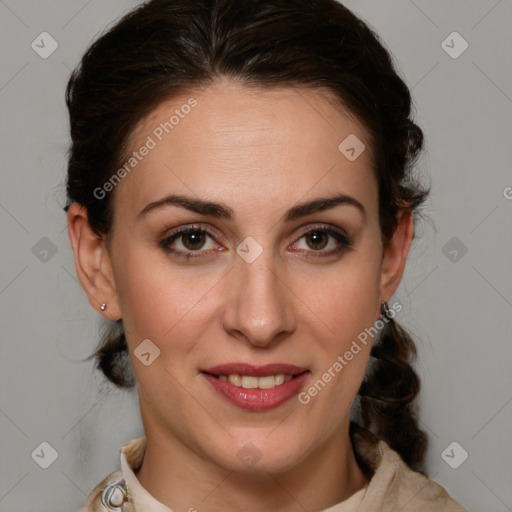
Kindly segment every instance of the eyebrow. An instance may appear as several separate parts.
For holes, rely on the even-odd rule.
[[[161,199],[151,203],[144,207],[137,217],[139,219],[146,215],[147,213],[166,206],[175,206],[183,208],[201,215],[210,216],[221,219],[232,220],[235,216],[233,210],[225,204],[179,195],[169,195]],[[344,194],[340,194],[330,197],[321,197],[310,201],[297,204],[288,210],[281,219],[287,223],[312,214],[328,210],[340,205],[352,206],[358,209],[366,221],[366,212],[364,207],[358,200],[351,196]]]

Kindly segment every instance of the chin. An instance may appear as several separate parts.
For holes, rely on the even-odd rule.
[[[288,436],[283,443],[283,435],[271,440],[272,434],[265,433],[252,436],[245,435],[236,440],[230,438],[230,442],[221,455],[222,463],[219,459],[220,464],[226,469],[240,474],[263,475],[284,473],[299,465],[304,459],[308,450],[298,438],[294,443],[292,436]]]

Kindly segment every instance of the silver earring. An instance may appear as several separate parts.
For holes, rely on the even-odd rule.
[[[388,318],[389,307],[387,302],[385,301],[384,301],[380,303],[381,314],[381,318],[385,317]]]
[[[107,307],[108,306],[104,303],[100,305],[100,309],[101,311],[105,311]]]

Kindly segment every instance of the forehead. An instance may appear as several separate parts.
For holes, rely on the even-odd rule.
[[[246,207],[248,199],[254,207],[286,199],[293,203],[310,193],[324,194],[337,191],[366,197],[366,202],[376,201],[376,183],[373,177],[370,144],[365,130],[353,115],[326,91],[289,87],[252,87],[230,80],[220,80],[211,86],[182,94],[160,104],[134,130],[129,140],[130,153],[148,147],[116,190],[128,203],[142,207],[147,202],[169,193],[187,193],[211,199],[229,198],[233,202]]]

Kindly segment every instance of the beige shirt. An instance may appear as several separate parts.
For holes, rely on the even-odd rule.
[[[421,474],[413,471],[404,463],[400,456],[383,441],[379,440],[371,432],[353,424],[351,439],[359,462],[368,468],[372,474],[369,483],[346,500],[322,511],[323,512],[468,512],[464,508],[452,499],[443,487]],[[120,468],[105,478],[91,493],[85,506],[79,512],[173,512],[170,508],[157,501],[138,481],[135,472],[140,466],[144,456],[146,444],[145,435],[132,440],[122,447],[120,455]]]

